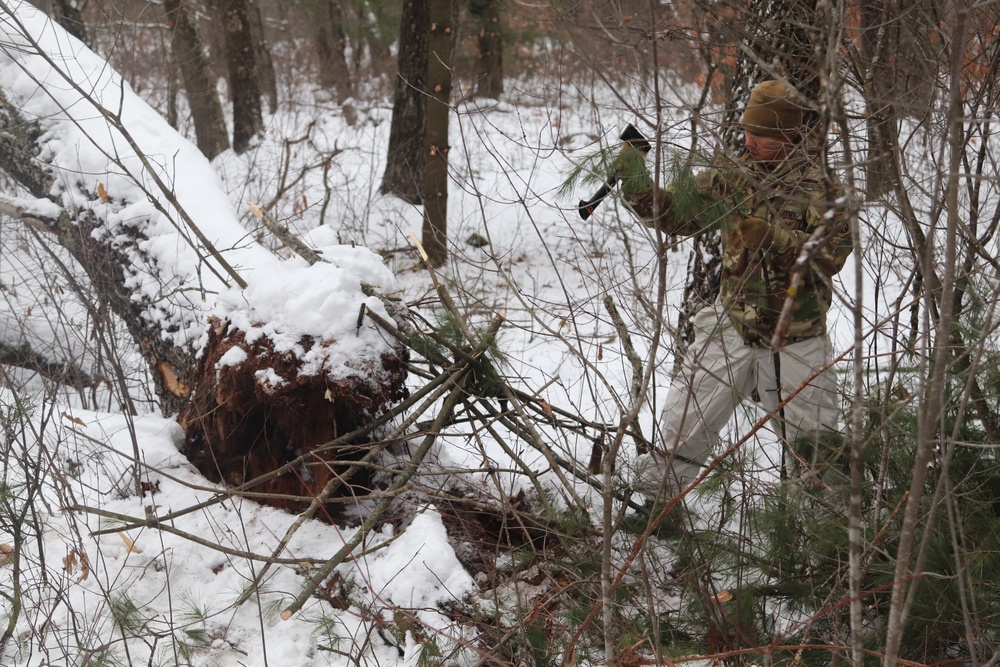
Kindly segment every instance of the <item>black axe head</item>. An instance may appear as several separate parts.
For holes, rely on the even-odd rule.
[[[633,124],[629,123],[619,136],[621,140],[631,145],[643,153],[647,153],[651,150],[651,146],[649,142],[639,131]]]

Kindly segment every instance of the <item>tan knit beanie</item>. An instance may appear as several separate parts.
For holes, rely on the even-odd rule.
[[[753,89],[742,119],[744,130],[756,134],[777,137],[792,137],[798,134],[803,122],[803,109],[789,98],[787,88],[777,80],[768,80],[759,84]]]

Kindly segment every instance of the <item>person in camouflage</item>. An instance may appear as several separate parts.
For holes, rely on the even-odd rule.
[[[623,198],[642,222],[667,234],[694,235],[715,224],[720,227],[723,258],[718,302],[695,315],[695,336],[669,394],[661,417],[658,446],[637,459],[636,488],[650,499],[672,495],[688,486],[700,473],[724,428],[741,402],[753,396],[771,416],[777,434],[786,444],[837,432],[836,380],[827,370],[832,350],[826,327],[833,296],[832,278],[841,270],[853,248],[849,218],[843,213],[844,187],[824,175],[816,155],[807,150],[804,140],[803,113],[779,81],[766,81],[754,87],[743,117],[747,154],[694,176],[695,207],[690,207],[691,192],[681,192],[676,182],[661,190],[648,177],[623,183]],[[808,262],[796,264],[806,246]],[[787,297],[791,297],[790,310],[781,316]]]

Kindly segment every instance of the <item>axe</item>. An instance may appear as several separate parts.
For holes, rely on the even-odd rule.
[[[618,176],[617,172],[612,172],[594,195],[587,200],[580,200],[578,207],[579,213],[582,219],[588,219],[600,203],[611,191],[618,181]],[[648,153],[651,148],[650,143],[630,122],[619,136],[621,140],[644,154]]]

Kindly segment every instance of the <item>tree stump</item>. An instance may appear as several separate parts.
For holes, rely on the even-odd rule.
[[[274,470],[370,422],[392,404],[406,397],[405,378],[406,349],[381,355],[381,368],[370,368],[345,376],[338,372],[302,373],[302,360],[289,352],[276,352],[267,336],[248,342],[243,331],[217,320],[210,329],[209,338],[195,374],[192,398],[179,420],[186,433],[185,455],[209,479],[236,487]],[[261,502],[298,512],[366,451],[364,442],[355,442],[318,452],[296,468],[253,487],[253,493],[274,494]],[[347,482],[366,488],[371,476],[363,471]],[[306,353],[314,345],[337,344],[303,337],[300,342]],[[326,516],[333,516],[337,509],[331,503]]]

